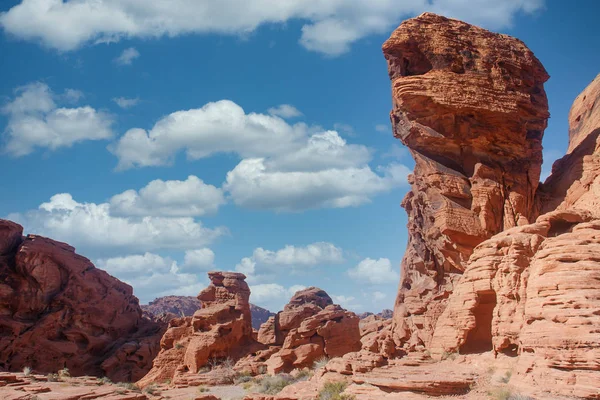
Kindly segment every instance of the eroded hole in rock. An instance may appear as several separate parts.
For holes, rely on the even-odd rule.
[[[548,237],[554,237],[571,231],[574,226],[578,224],[577,222],[570,222],[563,220],[556,220],[551,222],[551,225],[548,233]]]
[[[459,349],[460,354],[465,354],[480,353],[492,350],[492,325],[493,311],[497,303],[495,290],[484,291],[478,293],[478,303],[473,312],[475,316],[476,324],[474,328],[468,332],[465,343]]]
[[[510,357],[514,357],[518,356],[518,352],[519,348],[518,345],[514,344],[511,344],[511,345],[501,350],[501,353]]]

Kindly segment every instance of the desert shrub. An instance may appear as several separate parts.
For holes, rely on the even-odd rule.
[[[140,391],[139,387],[136,384],[127,382],[121,382],[117,383],[117,386],[124,388],[128,390],[135,391]]]
[[[181,349],[185,346],[184,345],[180,343],[176,343],[175,346],[176,349]]]
[[[235,378],[234,379],[234,383],[237,385],[243,383],[249,382],[253,380],[251,373],[247,371],[243,371],[243,372],[236,374]]]
[[[510,380],[512,375],[512,371],[507,371],[505,374],[505,376],[501,378],[501,381],[504,383],[508,383]]]
[[[59,382],[60,380],[60,378],[58,374],[49,373],[48,375],[47,373],[47,381],[50,382]]]
[[[457,352],[449,352],[445,351],[442,353],[441,360],[454,360],[457,358],[458,354]]]
[[[67,369],[66,367],[57,372],[60,378],[67,378],[71,376],[68,367]]]
[[[356,398],[350,395],[342,394],[342,392],[347,388],[347,383],[340,381],[330,382],[326,382],[323,386],[319,394],[318,400],[352,400]]]
[[[144,392],[151,395],[159,394],[160,393],[155,383],[151,384],[145,388],[144,388],[143,392]]]
[[[257,382],[259,386],[257,392],[272,395],[274,395],[278,393],[285,387],[295,382],[294,378],[288,374],[280,374],[273,376],[266,376],[262,378]]]
[[[318,369],[322,368],[329,362],[329,358],[325,356],[323,356],[316,360],[313,364],[313,369],[317,370]]]
[[[26,366],[25,368],[24,366],[22,373],[23,371],[24,376],[28,376],[31,375],[32,369],[30,367]]]
[[[103,377],[98,380],[98,381],[100,385],[108,384],[112,384],[112,381],[107,377]]]
[[[200,393],[204,393],[209,391],[211,390],[203,386],[199,386],[198,388],[198,392]]]
[[[309,379],[314,375],[313,371],[311,371],[307,369],[305,369],[298,371],[294,376],[295,380],[298,381],[304,381]]]

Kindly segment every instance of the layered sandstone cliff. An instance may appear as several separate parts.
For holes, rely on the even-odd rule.
[[[71,246],[36,235],[22,237],[23,227],[9,221],[0,220],[0,368],[15,371],[28,367],[38,372],[53,373],[67,367],[72,375],[89,375],[106,376],[116,381],[126,381],[137,380],[147,372],[152,360],[158,351],[158,343],[164,331],[163,326],[144,319],[137,298],[133,296],[131,287],[95,267],[89,260],[77,254]]]
[[[415,171],[409,178],[412,187],[402,203],[409,216],[409,242],[402,264],[402,276],[393,317],[393,338],[397,346],[413,350],[416,346],[429,344],[438,318],[446,306],[448,297],[465,269],[466,263],[477,244],[504,230],[533,222],[535,192],[538,185],[542,160],[541,142],[549,113],[543,85],[549,76],[533,54],[520,40],[426,12],[401,24],[383,46],[392,85],[393,108],[391,115],[394,135],[407,146],[415,160]]]

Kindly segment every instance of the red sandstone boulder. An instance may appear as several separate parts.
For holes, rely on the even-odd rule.
[[[106,376],[116,381],[128,381],[138,379],[148,371],[152,360],[158,351],[158,342],[164,330],[162,325],[144,319],[137,299],[133,294],[131,287],[95,267],[89,260],[76,254],[72,246],[34,235],[21,239],[22,227],[9,221],[0,220],[0,307],[0,368],[14,371],[29,367],[39,372],[55,372],[65,367],[74,375],[91,375]]]
[[[230,272],[209,272],[211,284],[198,295],[198,299],[202,304],[202,308],[194,313],[192,317],[179,318],[171,320],[169,327],[161,341],[161,350],[154,362],[152,370],[138,383],[142,387],[154,382],[161,382],[168,379],[174,381],[185,380],[185,374],[195,374],[210,361],[214,364],[227,363],[237,360],[249,352],[255,351],[257,343],[253,339],[249,301],[250,291],[243,274]]]
[[[409,349],[430,342],[438,316],[445,310],[447,298],[462,273],[473,250],[479,243],[506,229],[532,222],[534,211],[534,195],[538,185],[542,159],[541,141],[549,113],[543,85],[549,76],[533,53],[520,41],[506,35],[497,34],[459,21],[426,13],[400,24],[383,46],[392,85],[393,108],[391,118],[394,133],[409,149],[415,161],[415,171],[409,178],[412,188],[402,203],[408,214],[409,243],[402,264],[402,274],[393,323],[394,338],[398,346],[406,344]]]

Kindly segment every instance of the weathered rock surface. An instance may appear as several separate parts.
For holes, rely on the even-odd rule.
[[[22,227],[9,221],[0,220],[0,368],[16,371],[29,367],[39,372],[54,372],[65,367],[74,375],[89,375],[106,376],[118,381],[129,381],[138,379],[146,373],[159,349],[158,343],[164,330],[163,326],[144,319],[137,299],[133,294],[131,287],[97,268],[88,259],[76,254],[72,246],[32,234],[22,239]]]
[[[566,155],[553,164],[552,173],[540,188],[536,198],[541,214],[557,209],[562,210],[573,208],[589,210],[597,210],[600,206],[600,142],[599,138],[600,132],[600,74],[574,101],[569,114],[569,147]]]
[[[210,285],[198,295],[198,299],[202,304],[202,308],[194,313],[192,317],[178,318],[171,320],[167,331],[160,342],[161,349],[153,364],[152,370],[138,383],[143,387],[153,382],[161,382],[167,379],[177,381],[177,374],[185,375],[187,373],[195,374],[210,361],[216,364],[230,360],[237,360],[247,353],[253,351],[256,344],[253,338],[249,301],[250,291],[243,274],[230,272],[209,272]]]
[[[187,316],[192,316],[197,310],[201,308],[201,304],[197,297],[189,296],[165,296],[163,297],[157,298],[146,305],[141,305],[142,310],[148,317],[152,318],[161,319],[167,316],[168,320],[175,318],[179,318]]]
[[[438,316],[444,311],[448,296],[465,268],[466,263],[477,244],[506,229],[532,222],[535,191],[538,185],[542,158],[541,141],[549,113],[543,84],[548,78],[546,71],[530,50],[520,40],[429,13],[402,23],[385,43],[383,49],[392,83],[393,108],[391,118],[394,133],[409,149],[416,163],[414,172],[409,178],[412,188],[402,203],[408,214],[409,243],[402,264],[402,277],[394,312],[393,333],[398,348],[406,342],[409,349],[430,342]]]
[[[282,311],[270,318],[266,323],[262,325],[258,333],[258,341],[269,347],[245,358],[236,365],[236,369],[253,373],[267,372],[271,374],[275,374],[313,366],[314,362],[322,358],[340,357],[347,353],[361,349],[359,319],[354,313],[346,311],[338,305],[334,305],[332,300],[326,292],[318,288],[310,287],[296,293]]]
[[[555,164],[553,174],[541,190],[542,196],[559,200],[557,209],[539,217],[535,223],[506,230],[479,245],[475,250],[461,279],[436,327],[430,349],[433,356],[439,358],[444,354],[456,352],[466,353],[479,353],[491,350],[518,357],[519,379],[544,390],[553,395],[599,398],[600,394],[600,314],[597,309],[600,302],[600,210],[596,205],[600,203],[600,193],[595,182],[599,172],[590,167],[598,156],[597,138],[600,120],[592,107],[600,98],[599,81],[598,77],[576,100],[571,112],[570,123],[577,126],[571,129],[569,154]],[[578,164],[582,167],[583,174],[565,189],[572,170],[556,167]],[[580,105],[584,98],[590,103],[584,106]]]
[[[147,305],[141,305],[141,307],[147,317],[151,319],[164,320],[168,321],[173,318],[179,317],[192,316],[195,312],[201,308],[201,304],[197,297],[191,296],[166,296],[155,299]],[[268,318],[276,314],[250,303],[250,309],[252,316],[252,327],[258,330],[262,324],[266,322]]]

